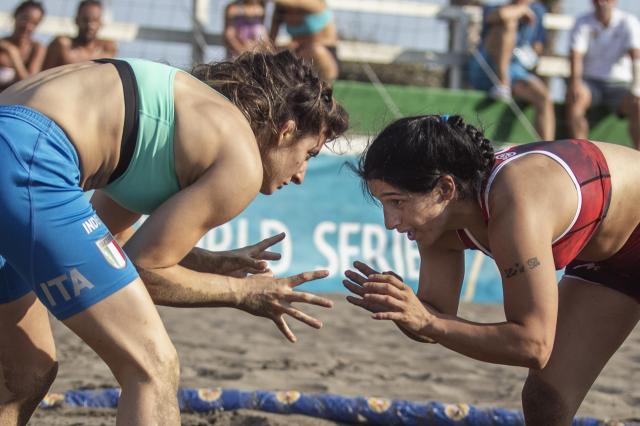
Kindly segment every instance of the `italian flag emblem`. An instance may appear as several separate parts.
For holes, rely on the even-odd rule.
[[[117,269],[123,269],[126,265],[126,256],[120,247],[115,239],[108,233],[98,240],[95,243],[99,249],[106,261],[113,267]]]

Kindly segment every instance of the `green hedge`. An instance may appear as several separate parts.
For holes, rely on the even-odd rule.
[[[519,122],[506,103],[496,101],[487,97],[485,92],[469,90],[456,90],[410,86],[384,85],[385,90],[404,116],[427,114],[460,114],[468,121],[485,129],[487,137],[497,142],[516,143],[525,143],[534,140]],[[336,98],[343,104],[350,114],[353,134],[373,135],[395,118],[386,105],[383,98],[372,84],[348,81],[337,81],[334,86]],[[590,139],[611,142],[631,146],[631,142],[628,134],[626,121],[602,109],[595,109],[588,114],[591,125]],[[560,139],[567,136],[565,126],[563,105],[558,103],[555,107],[558,125],[556,138]],[[529,120],[533,122],[533,109],[529,106],[520,104]]]

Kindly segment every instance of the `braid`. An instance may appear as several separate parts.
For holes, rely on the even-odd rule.
[[[440,176],[447,174],[453,176],[460,190],[459,198],[477,197],[483,182],[494,165],[494,152],[491,143],[479,129],[464,122],[463,118],[458,115],[447,116],[433,115],[401,118],[385,128],[374,140],[363,154],[359,165],[354,171],[365,180],[381,179],[400,188],[413,192],[430,192],[436,185]]]
[[[495,161],[494,154],[494,150],[490,140],[485,137],[483,132],[473,126],[467,124],[465,127],[465,132],[473,143],[477,146],[479,152],[480,170],[484,172],[483,174],[488,173],[492,168]]]

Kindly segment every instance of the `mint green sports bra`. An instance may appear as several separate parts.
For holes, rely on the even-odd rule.
[[[175,168],[174,145],[175,118],[174,111],[174,80],[177,69],[163,64],[137,59],[120,59],[113,62],[122,61],[128,63],[133,71],[133,77],[137,90],[137,108],[138,130],[133,153],[127,168],[119,177],[102,189],[106,193],[116,202],[127,209],[142,214],[150,214],[162,203],[180,190]],[[125,98],[136,95],[125,91]],[[125,105],[131,104],[125,99]]]

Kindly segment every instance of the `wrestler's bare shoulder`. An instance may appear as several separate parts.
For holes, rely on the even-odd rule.
[[[262,169],[261,158],[256,139],[247,119],[240,110],[225,97],[204,83],[186,73],[180,72],[176,76],[174,87],[176,125],[174,145],[178,175],[183,177],[187,182],[195,179],[215,162],[222,158],[243,158],[242,164],[257,171]],[[181,171],[181,165],[189,165]]]

